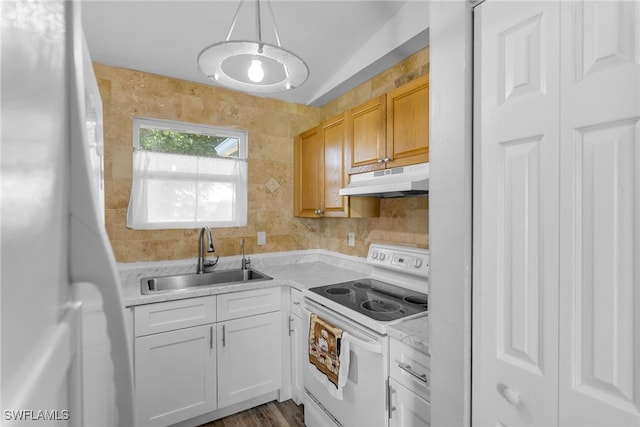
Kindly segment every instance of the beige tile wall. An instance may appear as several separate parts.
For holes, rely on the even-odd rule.
[[[198,230],[164,230],[144,231],[127,229],[125,220],[130,192],[132,169],[132,118],[136,116],[174,120],[248,130],[249,152],[248,226],[213,230],[217,253],[222,256],[239,254],[239,241],[243,236],[247,241],[247,252],[252,253],[315,248],[323,248],[361,256],[366,255],[366,248],[371,241],[384,241],[428,246],[428,198],[382,200],[381,218],[361,219],[301,219],[292,216],[292,194],[293,136],[321,121],[428,72],[428,49],[425,49],[330,103],[320,108],[282,102],[156,75],[94,63],[104,107],[106,226],[118,262],[127,262],[178,259],[197,257]],[[256,231],[267,231],[267,245],[257,246]],[[347,234],[350,230],[356,233],[356,247],[347,247]],[[273,177],[281,186],[272,193],[265,185]]]

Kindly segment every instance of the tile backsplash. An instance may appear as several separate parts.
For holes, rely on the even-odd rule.
[[[240,250],[239,238],[246,238],[248,253],[271,252],[319,248],[365,257],[369,242],[375,241],[428,246],[428,198],[415,198],[382,200],[380,217],[359,219],[322,218],[306,219],[293,217],[293,137],[323,120],[428,72],[428,47],[320,108],[257,97],[229,90],[132,70],[94,63],[104,108],[106,227],[117,261],[122,262],[151,261],[197,257],[198,230],[128,230],[125,220],[132,180],[132,120],[134,116],[174,120],[248,130],[248,226],[213,230],[217,256],[237,255]],[[266,245],[257,246],[257,231],[266,231]],[[356,232],[356,246],[347,246],[348,232]]]

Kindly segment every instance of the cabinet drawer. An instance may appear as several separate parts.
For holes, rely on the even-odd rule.
[[[281,306],[281,287],[271,287],[262,289],[250,290],[218,295],[217,304],[217,321],[222,321],[260,314],[276,311],[279,311]]]
[[[390,345],[390,376],[427,401],[430,401],[430,356],[415,349],[393,338]]]
[[[188,327],[201,325],[216,322],[216,296],[208,296],[144,305],[135,307],[134,312],[134,328],[136,337]]]
[[[301,307],[303,299],[303,295],[302,291],[294,288],[290,288],[290,292],[291,306],[290,310],[292,314],[297,316],[302,317]]]

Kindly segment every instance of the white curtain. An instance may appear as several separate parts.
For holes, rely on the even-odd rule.
[[[127,215],[127,227],[138,229],[198,228],[202,226],[219,227],[233,227],[247,225],[247,163],[245,159],[213,158],[161,153],[139,150],[135,150],[133,158],[133,177],[132,190]]]

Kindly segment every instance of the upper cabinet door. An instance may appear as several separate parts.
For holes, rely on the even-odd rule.
[[[394,167],[426,162],[429,160],[429,76],[425,75],[387,93],[387,121],[386,155],[383,159],[388,167]]]
[[[322,175],[323,160],[323,145],[321,135],[321,127],[317,126],[297,136],[294,141],[294,216],[305,217],[317,217],[321,205],[320,200],[320,193],[318,187],[322,185],[323,173]]]
[[[346,165],[348,161],[347,151],[347,121],[344,113],[325,121],[320,125],[297,136],[294,141],[294,216],[301,217],[375,217],[380,215],[380,202],[377,198],[339,196],[339,189],[345,187],[348,180]]]
[[[386,157],[386,96],[382,95],[364,103],[352,109],[347,112],[347,125],[348,145],[346,154],[348,173],[351,174],[371,171],[385,168],[384,158]]]
[[[344,217],[348,216],[348,197],[339,195],[337,191],[345,186],[347,178],[345,166],[346,124],[345,125],[344,113],[329,120],[325,121],[322,125],[323,157],[323,166],[322,170],[323,178],[321,194],[322,202],[321,210],[323,216],[330,217]]]

